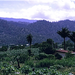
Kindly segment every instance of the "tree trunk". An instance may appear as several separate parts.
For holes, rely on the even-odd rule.
[[[31,43],[30,45],[30,51],[31,49]]]
[[[20,68],[19,59],[17,57],[18,68]]]
[[[31,49],[31,41],[30,43],[30,51]]]
[[[75,41],[74,43],[74,52],[75,50]]]
[[[64,50],[66,50],[65,43],[65,37],[64,40]]]

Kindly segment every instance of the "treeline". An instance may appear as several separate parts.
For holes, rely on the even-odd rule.
[[[66,36],[67,37],[71,39],[70,40],[74,42],[74,47],[73,51],[75,51],[75,31],[69,31],[68,28],[62,28],[62,30],[57,32],[64,40],[64,50],[66,50],[65,41]]]
[[[27,46],[25,45],[9,45],[5,46],[2,46],[0,47],[0,51],[4,51],[11,50],[15,49],[15,50],[19,49],[23,49]]]
[[[31,48],[31,45],[32,45],[32,47],[34,47],[34,48],[40,48],[43,53],[43,51],[48,54],[49,53],[49,54],[52,54],[50,52],[52,52],[54,49],[58,49],[58,48],[64,48],[64,50],[68,49],[69,50],[75,51],[75,32],[74,31],[69,31],[68,28],[62,28],[62,30],[59,31],[57,31],[57,34],[59,34],[65,40],[63,42],[61,42],[62,44],[60,44],[53,41],[52,39],[50,38],[45,41],[45,42],[42,42],[42,43],[36,43],[34,45],[32,45],[33,39],[34,36],[32,36],[32,34],[27,35],[26,39],[30,45],[30,48]],[[11,51],[12,49],[22,49],[25,48],[26,45],[11,45],[11,46],[2,46],[2,48],[0,48],[0,51],[5,51],[8,50],[10,48]],[[70,38],[71,39],[66,41],[66,37]],[[72,43],[73,40],[74,44]],[[73,46],[74,46],[74,49],[73,49]],[[70,40],[72,40],[71,42]],[[52,51],[50,51],[51,49]],[[48,50],[49,50],[49,51]],[[47,52],[48,52],[48,53]]]
[[[48,38],[52,38],[55,42],[62,43],[60,42],[64,40],[57,34],[58,29],[59,30],[61,30],[62,27],[67,27],[71,32],[73,30],[74,32],[75,28],[75,21],[66,20],[57,22],[50,22],[43,20],[42,20],[32,23],[27,24],[22,22],[15,22],[9,21],[11,22],[4,20],[0,19],[0,38],[1,42],[0,40],[0,45],[7,45],[11,44],[9,45],[13,44],[17,44],[15,45],[20,44],[21,45],[22,44],[26,44],[27,42],[27,40],[25,38],[30,32],[33,36],[33,44],[38,43],[40,43],[47,40]]]
[[[19,75],[23,74],[27,75],[25,74],[34,75],[45,75],[43,74],[50,75],[55,75],[55,74],[59,75],[63,74],[61,75],[69,75],[69,73],[70,71],[65,72],[61,72],[60,70],[64,70],[67,66],[67,68],[72,67],[74,67],[75,65],[75,57],[72,57],[74,56],[70,54],[72,53],[67,53],[65,58],[61,59],[63,57],[57,53],[56,54],[56,49],[60,48],[64,48],[71,47],[73,46],[73,43],[68,40],[69,41],[65,41],[65,40],[64,38],[65,44],[64,43],[63,41],[61,46],[60,44],[59,46],[59,44],[55,42],[50,38],[45,41],[40,43],[36,43],[33,45],[32,46],[33,38],[34,36],[31,34],[30,34],[26,36],[26,40],[27,40],[30,46],[26,47],[25,45],[20,45],[14,46],[16,45],[8,46],[4,46],[1,48],[5,50],[3,51],[5,51],[7,47],[9,48],[6,50],[10,50],[5,52],[1,52],[0,53],[0,69],[1,75],[7,75],[11,74],[14,75],[18,73],[19,73]],[[65,36],[65,38],[67,37],[71,37],[71,38],[75,36],[72,36],[72,33],[74,33],[67,30],[69,29],[65,28],[62,28],[62,30],[56,32],[59,34],[60,32],[63,37],[64,35],[63,39]],[[67,35],[66,33],[68,32],[69,34]],[[69,61],[71,60],[72,62]],[[63,46],[65,45],[65,47]],[[58,60],[59,59],[61,60]],[[71,68],[70,69],[71,71]]]

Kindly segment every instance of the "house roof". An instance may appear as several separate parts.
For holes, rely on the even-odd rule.
[[[68,52],[67,50],[57,50],[57,52],[65,53],[69,53]]]
[[[68,50],[57,50],[57,52],[66,53],[68,53]],[[75,54],[75,52],[71,51],[71,54]]]

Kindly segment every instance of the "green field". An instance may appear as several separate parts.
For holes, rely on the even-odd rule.
[[[69,75],[69,73],[73,73],[71,75],[75,73],[75,56],[69,58],[65,58],[60,60],[55,58],[55,56],[51,54],[40,53],[42,54],[38,53],[40,52],[39,48],[31,48],[31,55],[28,54],[28,49],[30,48],[24,48],[26,49],[12,50],[7,51],[3,52],[0,52],[0,71],[1,75],[27,75],[25,74],[32,75]],[[18,67],[18,62],[19,62],[20,67]],[[18,61],[16,60],[18,59]]]

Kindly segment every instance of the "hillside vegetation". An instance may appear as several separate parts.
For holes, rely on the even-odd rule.
[[[10,22],[5,21],[5,23],[3,22],[4,20],[1,21],[2,24],[3,24],[2,27],[3,28],[3,26],[6,26],[6,28],[3,30],[2,33],[3,35],[6,36],[6,34],[7,34],[11,36],[12,35],[12,38],[16,36],[15,40],[13,41],[14,42],[16,43],[18,41],[18,44],[21,44],[21,42],[19,42],[20,41],[22,40],[23,41],[27,40],[29,44],[29,46],[26,46],[26,45],[10,45],[10,46],[2,46],[2,48],[0,48],[0,75],[74,75],[75,74],[75,57],[74,54],[71,53],[72,51],[75,51],[75,48],[74,45],[72,44],[72,42],[69,41],[69,40],[67,41],[64,39],[65,42],[61,42],[62,44],[61,45],[58,45],[58,43],[55,43],[56,41],[52,40],[53,38],[52,39],[50,38],[45,41],[44,41],[44,36],[45,38],[48,38],[48,37],[45,37],[47,33],[44,32],[43,29],[45,30],[44,26],[45,27],[45,23],[48,23],[47,25],[48,28],[52,23],[50,25],[48,25],[50,23],[46,21],[37,21],[37,22],[31,24],[25,25],[25,27],[21,27],[20,25],[19,26],[18,25],[14,25],[15,24],[15,22],[12,22],[12,23]],[[75,32],[74,31],[73,32],[69,31],[67,28],[62,28],[62,30],[59,29],[58,33],[61,36],[61,38],[66,38],[66,37],[69,37],[69,39],[71,39],[75,43],[75,36],[74,36],[75,35]],[[65,54],[65,57],[61,56],[59,53],[57,53],[57,51],[60,48],[68,49],[68,52]],[[39,38],[38,36],[39,34],[41,34],[40,38],[42,37],[42,40],[40,39],[39,40],[41,40],[41,41],[38,41],[38,42],[41,42],[41,43],[36,43],[34,45],[32,45],[32,42],[34,42],[35,39],[37,41],[38,39],[37,38]],[[30,33],[31,32],[31,34],[28,34],[27,36],[23,36],[23,34],[25,34],[27,32],[27,33]],[[8,29],[10,29],[11,33],[8,30],[7,31],[3,31],[6,30],[6,28]],[[39,23],[41,25],[40,28],[38,27],[39,26]],[[26,30],[26,32],[25,33],[22,32]],[[35,31],[35,26],[37,26]],[[23,40],[23,38],[22,37],[24,37],[25,40]],[[43,28],[41,27],[42,25],[43,24]],[[37,34],[35,34],[37,31],[38,35]],[[37,35],[37,38],[35,38],[36,37],[35,35]],[[12,25],[12,28],[11,28],[11,25]],[[45,31],[48,32],[48,30]],[[10,43],[11,43],[11,40],[10,40]],[[33,26],[34,28],[31,27]],[[33,30],[31,31],[32,28]],[[18,41],[19,38],[20,40]],[[14,28],[16,26],[16,28]],[[44,33],[44,35],[42,33]],[[9,41],[9,39],[7,39]],[[42,43],[41,41],[43,41]],[[72,48],[74,49],[72,50]],[[44,23],[41,22],[44,22]],[[57,35],[57,32],[56,32]],[[9,23],[11,23],[9,24]],[[7,24],[5,25],[5,24]],[[10,26],[8,27],[8,26]],[[29,28],[31,28],[29,29]],[[23,29],[21,30],[21,29]],[[13,34],[13,33],[15,33]],[[17,35],[17,34],[19,34]],[[8,37],[10,37],[8,36]],[[56,36],[56,37],[58,37]],[[58,38],[58,39],[60,39]],[[13,23],[13,24],[12,24]],[[17,24],[17,23],[16,23]],[[23,24],[24,24],[24,23]],[[52,25],[53,26],[53,25]],[[52,28],[52,27],[51,27]],[[11,28],[11,29],[10,28]],[[27,31],[28,30],[28,31]],[[34,32],[33,32],[34,31]],[[34,33],[34,34],[33,33]],[[60,34],[59,33],[60,33]],[[32,35],[33,34],[33,35]],[[35,34],[35,35],[34,34]],[[54,34],[53,35],[54,35]],[[20,39],[21,38],[21,39]],[[16,41],[15,41],[16,40]],[[73,47],[74,47],[74,48]],[[69,49],[68,48],[69,48]]]
[[[40,43],[47,40],[49,38],[53,39],[55,42],[60,43],[62,42],[60,41],[64,41],[63,40],[57,33],[58,30],[61,30],[62,27],[66,27],[71,31],[75,31],[75,21],[66,20],[57,22],[49,22],[44,20],[40,20],[36,22],[33,23],[19,22],[8,21],[0,19],[0,45],[4,45],[15,44],[26,44],[27,43],[26,38],[27,35],[31,33],[34,37],[33,36],[33,40],[32,44],[36,43]]]

